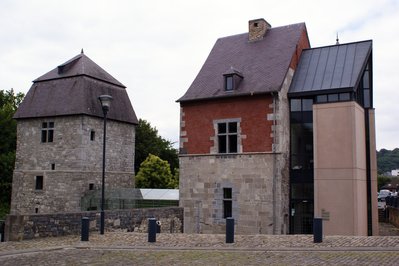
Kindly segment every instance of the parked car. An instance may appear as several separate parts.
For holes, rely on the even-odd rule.
[[[391,192],[388,190],[380,190],[380,192],[378,192],[378,209],[385,209],[386,207],[386,197],[391,196]]]
[[[385,201],[385,199],[387,196],[391,196],[393,194],[388,190],[380,190],[380,192],[378,193],[378,197],[379,201],[380,199]]]

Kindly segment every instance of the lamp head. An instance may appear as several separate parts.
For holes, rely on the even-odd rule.
[[[111,101],[113,100],[112,96],[108,95],[102,95],[98,97],[99,100],[102,106],[103,111],[106,112],[110,109]]]

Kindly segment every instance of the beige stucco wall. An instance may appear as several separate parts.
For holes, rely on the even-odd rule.
[[[327,235],[367,235],[367,198],[366,165],[365,127],[364,112],[363,108],[354,102],[340,102],[342,103],[319,104],[313,105],[314,139],[314,157],[315,217],[323,217],[323,233]]]

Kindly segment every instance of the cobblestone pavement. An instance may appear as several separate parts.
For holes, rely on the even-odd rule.
[[[0,265],[267,265],[397,265],[399,260],[399,236],[358,237],[340,236],[328,236],[324,238],[322,243],[313,243],[313,235],[236,235],[234,244],[225,244],[225,235],[195,234],[158,234],[156,243],[149,243],[147,234],[142,233],[108,232],[101,236],[96,232],[91,232],[89,242],[80,242],[80,236],[73,236],[12,242],[0,243]],[[388,226],[384,229],[387,234],[394,229]]]

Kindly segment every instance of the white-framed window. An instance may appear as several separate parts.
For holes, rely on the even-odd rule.
[[[238,151],[238,137],[239,139],[238,130],[238,122],[236,121],[232,121],[230,122],[221,122],[217,123],[217,129],[218,149],[218,153],[237,153]]]

